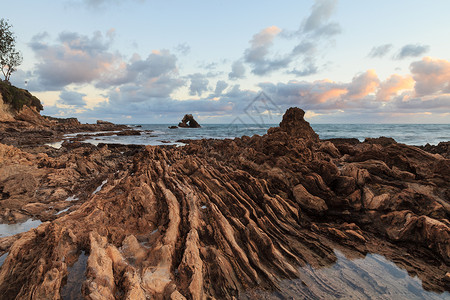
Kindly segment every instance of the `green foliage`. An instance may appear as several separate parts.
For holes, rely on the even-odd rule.
[[[1,70],[4,76],[5,81],[9,81],[9,79],[12,73],[17,70],[17,67],[23,62],[23,58],[20,52],[15,49],[15,37],[11,29],[12,26],[4,19],[0,19],[0,60]]]
[[[31,94],[29,91],[15,87],[6,82],[0,81],[0,93],[2,94],[3,102],[12,106],[16,111],[20,111],[20,110],[24,105],[34,107],[40,112],[43,108],[43,107],[39,99]]]

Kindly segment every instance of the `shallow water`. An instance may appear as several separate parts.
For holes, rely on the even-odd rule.
[[[61,287],[60,295],[62,299],[67,300],[80,300],[84,299],[81,292],[82,284],[85,281],[86,277],[85,275],[88,257],[83,250],[78,259],[72,266],[68,267],[68,274],[66,283]]]
[[[4,254],[0,256],[0,269],[1,267],[4,263],[9,253],[10,252],[8,252],[4,253]]]
[[[69,207],[67,208],[66,208],[56,213],[55,214],[55,215],[59,215],[69,210],[71,208]]]
[[[104,180],[101,184],[101,185],[96,188],[96,190],[91,194],[93,195],[99,192],[107,182],[107,180]]]
[[[348,259],[339,251],[334,251],[338,259],[332,266],[314,269],[310,265],[300,268],[301,275],[298,279],[290,280],[282,280],[280,284],[281,292],[270,292],[258,290],[253,291],[241,298],[260,299],[450,299],[450,292],[445,292],[440,294],[423,290],[421,279],[415,277],[411,277],[407,272],[388,260],[383,256],[376,254],[367,254],[365,258],[352,260]]]
[[[66,199],[64,200],[66,201],[70,201],[68,202],[80,200],[76,197],[74,196],[70,196]]]
[[[22,223],[12,224],[0,224],[0,238],[14,235],[20,233],[28,231],[33,228],[35,228],[39,226],[42,222],[40,220],[36,220],[28,219],[28,220]]]

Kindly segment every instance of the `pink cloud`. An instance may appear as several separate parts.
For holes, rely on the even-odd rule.
[[[396,74],[390,75],[390,77],[380,84],[378,91],[376,95],[377,100],[384,101],[389,101],[392,97],[397,95],[400,91],[409,90],[413,90],[415,82],[413,78],[409,75],[403,76]]]
[[[375,71],[373,70],[367,70],[367,71],[354,77],[351,82],[348,86],[348,92],[346,95],[347,98],[352,99],[359,99],[364,97],[372,93],[374,93],[379,86],[380,85],[380,81]]]

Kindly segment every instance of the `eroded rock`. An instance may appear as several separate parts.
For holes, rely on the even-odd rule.
[[[299,267],[307,265],[315,268],[331,266],[337,259],[334,249],[338,249],[351,258],[361,258],[367,253],[381,254],[421,279],[425,288],[434,291],[449,290],[447,275],[450,271],[449,223],[449,190],[450,174],[444,169],[450,162],[440,155],[433,155],[415,147],[394,143],[371,143],[321,142],[304,122],[302,111],[291,108],[278,129],[271,129],[267,135],[224,140],[196,140],[183,147],[163,146],[131,147],[122,155],[125,146],[94,146],[75,142],[51,156],[26,153],[10,146],[0,146],[0,169],[22,168],[35,177],[37,192],[32,202],[26,202],[19,210],[43,217],[50,206],[62,209],[61,198],[75,195],[81,199],[66,213],[28,232],[0,240],[0,250],[9,253],[0,272],[0,293],[10,298],[31,298],[34,292],[50,298],[58,298],[70,262],[83,250],[88,256],[81,292],[86,299],[165,299],[240,298],[248,290],[256,287],[273,291],[281,288],[280,279],[299,277]],[[14,207],[0,208],[7,212],[14,211]],[[0,178],[3,183],[13,173]],[[25,195],[32,189],[22,188]]]
[[[178,127],[185,128],[199,128],[201,127],[199,123],[195,120],[192,114],[186,114],[178,125]]]

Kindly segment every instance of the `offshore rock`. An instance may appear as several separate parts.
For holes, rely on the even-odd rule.
[[[431,154],[416,147],[395,143],[321,142],[303,118],[303,110],[289,109],[279,128],[271,129],[267,135],[223,140],[196,140],[183,147],[167,146],[96,146],[80,143],[65,144],[59,151],[36,154],[27,153],[12,146],[0,145],[0,214],[5,222],[15,222],[15,214],[20,212],[47,221],[35,229],[10,237],[0,238],[0,254],[9,253],[0,271],[0,294],[7,299],[59,298],[61,289],[76,258],[83,250],[88,256],[83,279],[79,282],[80,292],[85,299],[209,299],[244,299],[247,291],[256,288],[274,291],[282,298],[289,294],[282,289],[281,280],[285,278],[298,278],[300,265],[318,268],[330,266],[337,261],[336,248],[350,258],[362,258],[368,253],[380,254],[421,279],[424,289],[439,292],[450,290],[448,275],[450,271],[450,188],[450,161],[437,154]],[[383,288],[371,274],[363,273],[364,282]],[[327,282],[333,282],[334,278],[326,278],[322,287],[327,290]],[[17,193],[7,188],[11,183],[17,187]],[[54,215],[68,206],[70,211]],[[308,295],[314,298],[314,290],[308,290]]]
[[[195,120],[192,114],[186,114],[178,125],[178,127],[187,128],[199,128],[201,127],[199,123]]]

